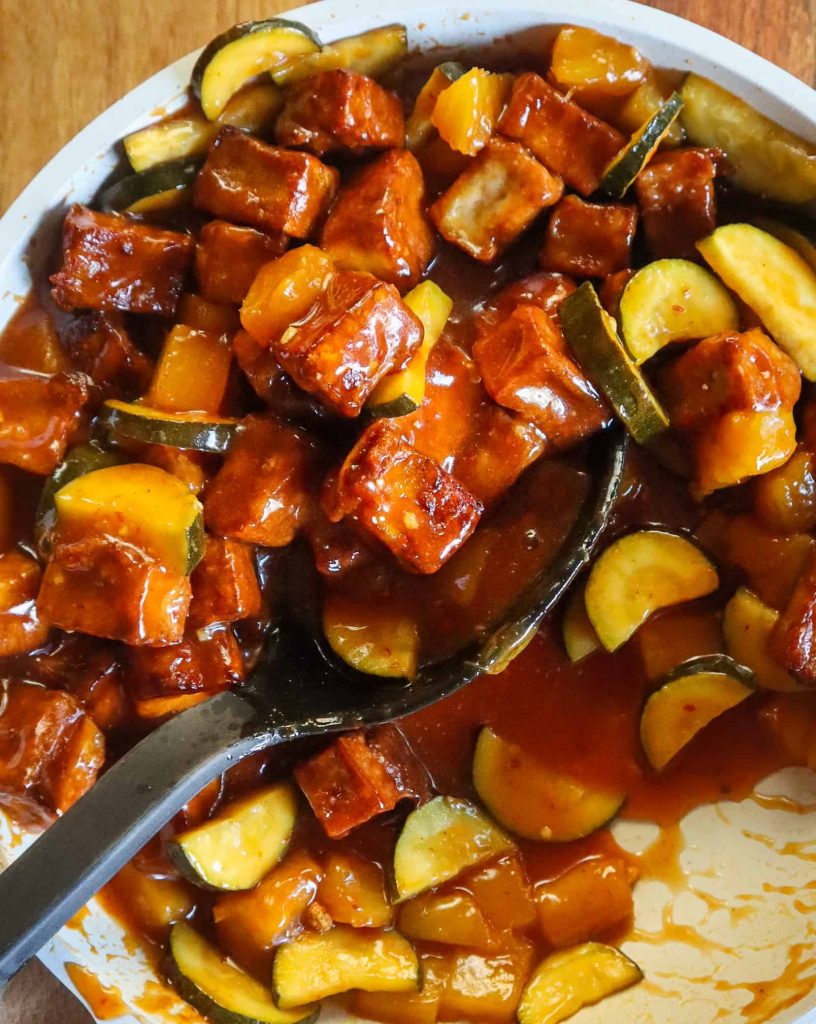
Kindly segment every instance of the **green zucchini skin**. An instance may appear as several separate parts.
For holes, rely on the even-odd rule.
[[[225,454],[240,427],[238,423],[212,421],[206,420],[176,419],[169,413],[166,418],[140,416],[135,412],[105,404],[100,417],[100,423],[112,441],[122,438],[186,450],[193,450],[206,453]]]
[[[365,412],[367,419],[373,420],[383,418],[397,418],[417,411],[419,406],[408,394],[403,394],[391,401],[379,405],[366,408]]]
[[[623,199],[637,176],[645,167],[653,155],[657,147],[678,117],[683,106],[683,98],[676,91],[652,116],[621,151],[612,160],[606,169],[598,189],[614,199]]]
[[[35,535],[38,547],[44,552],[48,545],[48,537],[55,524],[55,504],[54,499],[57,492],[73,480],[90,472],[120,464],[123,460],[117,452],[106,449],[96,441],[90,441],[71,450],[63,461],[45,481],[36,512],[36,520]]]
[[[195,180],[203,163],[202,158],[189,158],[185,157],[159,164],[121,179],[102,192],[100,197],[102,208],[107,211],[118,212],[126,212],[136,204],[159,194],[174,191],[180,192],[190,187]]]
[[[659,689],[664,685],[684,676],[705,672],[718,673],[730,676],[751,689],[756,688],[756,679],[752,670],[728,655],[722,654],[699,655],[686,660],[673,668],[661,678],[655,689]]]

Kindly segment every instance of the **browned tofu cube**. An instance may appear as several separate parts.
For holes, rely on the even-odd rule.
[[[487,391],[495,401],[530,420],[543,432],[550,446],[564,447],[577,442],[601,428],[608,418],[607,412],[593,385],[566,353],[562,336],[552,320],[540,308],[521,304],[506,320],[481,336],[474,345],[473,354]]]
[[[540,255],[540,264],[544,269],[580,277],[603,277],[628,268],[631,261],[631,250],[637,224],[638,211],[636,206],[619,204],[598,204],[585,202],[575,195],[567,195],[556,206],[549,220],[544,246]]]
[[[343,189],[327,219],[320,241],[340,269],[366,271],[403,289],[411,287],[418,282],[433,256],[435,248],[434,234],[424,213],[424,182],[421,169],[414,156],[406,150],[392,150],[359,171]]]
[[[714,183],[718,167],[718,154],[714,151],[702,149],[681,149],[657,154],[635,180],[635,191],[642,217],[645,235],[650,251],[658,258],[696,258],[695,242],[710,233],[716,227],[716,197]]]
[[[240,304],[244,299],[260,267],[285,251],[288,244],[288,237],[281,233],[270,235],[248,227],[243,227],[220,220],[214,220],[207,223],[202,229],[196,249],[195,270],[201,294],[211,302],[228,304]]]
[[[550,173],[523,145],[494,137],[453,184],[430,208],[429,215],[442,236],[481,262],[491,263],[527,228],[541,211],[559,200],[563,191],[563,181]]]
[[[115,312],[90,312],[73,319],[63,333],[62,340],[75,365],[90,377],[106,398],[128,399],[142,396],[149,387],[153,372],[153,362],[131,340],[125,326],[122,314]]]
[[[261,607],[261,593],[257,578],[251,549],[238,541],[208,536],[204,555],[192,575],[192,599],[189,612],[189,625],[196,629],[215,623],[228,623],[259,614]]]
[[[630,269],[624,269],[605,277],[598,291],[599,300],[606,311],[616,319],[619,314],[621,297],[626,286],[635,273]]]
[[[205,163],[196,180],[194,193],[195,205],[213,215],[273,233],[278,232],[298,238],[308,238],[322,219],[335,196],[340,173],[309,154],[271,146],[234,128],[226,127],[221,130],[209,149]]]
[[[238,365],[259,398],[274,412],[284,419],[288,419],[308,426],[325,420],[329,414],[320,404],[296,385],[280,366],[271,350],[258,344],[246,330],[239,330],[232,339],[232,346]]]
[[[569,100],[536,73],[523,73],[516,78],[510,100],[498,124],[498,132],[524,143],[541,162],[582,195],[587,197],[597,188],[607,164],[627,142],[622,134]]]
[[[799,397],[801,389],[801,377],[796,363],[759,329],[754,328],[746,332],[722,333],[700,341],[667,368],[660,378],[661,391],[672,425],[681,429],[691,429],[702,426],[715,417],[731,412],[792,409]]]
[[[67,446],[80,420],[80,415],[89,398],[89,381],[82,373],[63,372],[50,376],[0,365],[0,462],[14,465],[29,472],[44,475],[51,473],[63,458]]]
[[[370,559],[371,553],[363,538],[349,519],[334,524],[328,519],[323,509],[319,507],[306,529],[306,537],[312,550],[317,571],[323,575],[338,577],[355,567]],[[331,485],[327,492],[331,495]]]
[[[76,203],[69,211],[63,224],[61,269],[51,277],[53,300],[63,309],[117,310],[170,317],[174,314],[184,280],[193,257],[194,243],[190,236],[162,229],[116,214],[99,213]]]
[[[279,363],[299,386],[339,415],[351,418],[358,415],[379,380],[387,374],[404,366],[419,347],[423,338],[423,326],[418,317],[403,303],[395,286],[380,281],[369,273],[347,271],[334,273],[307,316],[284,332],[280,339],[273,343],[273,351]]]
[[[189,579],[168,569],[133,545],[109,536],[92,535],[82,540],[56,546],[46,568],[38,599],[38,609],[45,620],[68,632],[77,631],[134,645],[160,645],[179,642],[182,638],[191,595]]]
[[[334,503],[328,514],[335,523],[349,515],[388,548],[405,568],[424,574],[436,572],[465,542],[476,527],[482,512],[482,504],[433,459],[423,454],[406,441],[399,427],[389,421],[381,420],[371,425],[364,433],[341,467],[337,481]]]
[[[477,323],[477,329],[481,331],[493,326],[511,314],[519,304],[528,304],[538,306],[558,324],[558,312],[561,302],[576,289],[576,283],[569,277],[559,273],[537,272],[515,281],[484,302]]]
[[[796,674],[807,685],[816,687],[816,557],[811,556],[790,597],[786,606],[777,622],[771,635],[770,648],[772,654],[785,669]]]
[[[486,506],[492,505],[518,480],[522,473],[551,448],[551,441],[534,423],[505,409],[488,399],[481,415],[478,428],[471,441],[456,460],[453,468],[458,480]]]
[[[306,148],[319,156],[329,152],[346,150],[356,154],[369,150],[403,146],[405,137],[404,114],[400,100],[367,75],[343,69],[318,72],[291,86],[286,92],[286,102],[276,124],[276,140],[282,146]]]
[[[314,444],[304,432],[282,422],[269,413],[248,416],[243,422],[243,430],[232,444],[222,467],[208,488],[204,498],[205,520],[209,530],[215,534],[269,547],[279,547],[289,543],[308,517],[308,512],[313,502],[314,482]]]

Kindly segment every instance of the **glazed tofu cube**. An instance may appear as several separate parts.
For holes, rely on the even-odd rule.
[[[73,360],[74,365],[88,375],[106,398],[129,399],[143,395],[149,385],[153,371],[152,361],[130,339],[121,314],[116,312],[91,312],[82,315],[71,321],[63,333],[63,344]]]
[[[60,308],[68,311],[76,309],[117,310],[170,317],[174,314],[183,283],[193,257],[194,243],[190,236],[134,221],[125,216],[97,212],[76,203],[69,211],[63,224],[61,269],[51,277],[53,299]]]
[[[541,211],[559,200],[563,191],[563,180],[551,174],[522,144],[494,137],[453,184],[430,208],[429,215],[442,236],[481,262],[492,262],[527,228]]]
[[[38,615],[35,602],[42,575],[38,563],[32,558],[16,550],[0,553],[0,657],[7,658],[28,652],[45,643],[49,630],[48,625]]]
[[[196,205],[210,214],[269,232],[286,234],[298,238],[308,238],[325,214],[335,195],[340,173],[309,154],[271,146],[234,128],[226,127],[221,130],[209,149],[206,161],[196,180],[194,194]]]
[[[811,556],[771,634],[770,650],[782,667],[795,674],[808,686],[816,686],[816,601],[816,556]]]
[[[635,180],[635,191],[641,213],[646,239],[650,250],[656,258],[678,257],[691,259],[696,257],[695,242],[710,233],[716,227],[716,199],[714,182],[717,174],[717,152],[703,149],[681,149],[657,154]]]
[[[660,377],[661,391],[672,425],[680,429],[692,429],[703,426],[713,418],[729,412],[745,412],[779,409],[792,409],[799,397],[801,389],[801,376],[795,362],[758,328],[746,332],[722,333],[700,341],[675,361]]]
[[[210,531],[218,535],[270,547],[284,546],[291,541],[306,518],[313,499],[314,444],[303,431],[286,425],[270,413],[248,416],[243,422],[243,429],[231,446],[223,465],[207,490],[204,501],[205,521]]]
[[[81,373],[63,372],[50,376],[0,365],[0,462],[14,465],[29,472],[44,475],[51,473],[62,459],[68,444],[79,423],[82,411],[88,401],[90,392],[88,379]]]
[[[521,304],[503,323],[481,336],[474,346],[473,354],[488,393],[496,402],[518,413],[536,425],[543,433],[549,446],[562,448],[578,442],[601,428],[608,418],[606,410],[592,384],[566,353],[560,332],[551,319],[540,308]]]
[[[213,623],[228,623],[260,614],[261,594],[257,578],[251,549],[237,540],[207,537],[204,555],[192,575],[192,599],[189,612],[189,623],[194,628],[204,627]]]
[[[415,286],[435,253],[434,235],[424,213],[424,181],[421,169],[414,156],[406,150],[394,150],[381,156],[356,174],[344,188],[328,217],[322,234],[321,243],[340,269],[366,271],[403,289]]]
[[[484,302],[477,323],[477,329],[481,331],[494,326],[512,313],[519,304],[526,304],[538,306],[558,324],[558,312],[561,302],[576,289],[576,284],[570,277],[559,273],[537,272],[512,283]]]
[[[137,713],[141,718],[154,719],[177,713],[235,685],[244,678],[243,658],[233,632],[229,626],[199,632],[189,633],[182,642],[168,646],[132,648],[127,653],[125,684]]]
[[[55,547],[45,571],[37,603],[39,612],[45,620],[67,632],[80,632],[133,645],[158,645],[176,643],[182,639],[191,593],[189,579],[168,569],[132,544],[104,535],[92,535],[84,539]]]
[[[286,102],[276,124],[276,140],[280,146],[304,148],[320,156],[331,151],[349,151],[358,154],[368,150],[403,146],[405,137],[404,113],[399,99],[368,76],[344,69],[317,72],[291,86],[286,92]]]
[[[359,415],[369,396],[381,378],[391,372],[402,368],[419,347],[423,338],[423,326],[418,317],[403,303],[395,286],[380,281],[369,273],[347,271],[334,273],[308,314],[284,333],[273,345],[273,351],[280,365],[304,391],[315,396],[328,408],[342,416],[352,418]]]
[[[470,443],[456,460],[454,468],[457,479],[487,507],[494,504],[517,481],[521,474],[551,448],[551,442],[541,429],[524,417],[513,413],[488,400],[479,421],[479,425]]]
[[[312,551],[317,571],[325,576],[338,577],[371,558],[371,553],[363,539],[350,521],[346,520],[338,523],[330,522],[321,507],[309,524],[305,533]]]
[[[334,504],[328,517],[335,522],[352,515],[359,524],[388,548],[405,568],[423,574],[435,573],[465,542],[475,529],[482,512],[482,504],[433,459],[423,454],[405,440],[399,427],[383,419],[371,425],[364,433],[341,467],[337,481]]]
[[[22,794],[29,793],[55,811],[64,812],[91,787],[104,762],[105,744],[103,735],[83,711],[77,700],[65,692],[48,690],[25,682],[8,682],[0,725],[0,789]]]
[[[544,269],[580,277],[604,277],[630,267],[632,244],[636,230],[638,213],[635,206],[619,204],[598,204],[585,202],[575,195],[568,195],[563,198],[553,211],[548,224],[544,247],[540,255],[540,264]]]
[[[524,143],[543,164],[583,196],[589,196],[597,187],[608,163],[627,142],[622,134],[569,100],[536,73],[523,73],[516,78],[511,97],[498,124],[500,134]]]
[[[229,304],[240,304],[244,299],[257,273],[263,265],[285,251],[288,244],[288,238],[283,233],[267,234],[249,227],[238,226],[222,220],[212,220],[203,227],[196,247],[195,270],[201,294],[211,302]]]
[[[238,365],[258,397],[274,412],[284,419],[288,419],[308,426],[325,420],[328,414],[322,406],[299,388],[283,370],[270,350],[258,344],[247,331],[242,330],[237,332],[232,341],[232,348]]]

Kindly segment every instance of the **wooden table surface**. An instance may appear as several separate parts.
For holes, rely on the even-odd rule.
[[[85,124],[139,82],[174,59],[207,42],[214,34],[236,22],[273,14],[295,5],[284,0],[104,0],[71,0],[65,4],[49,0],[0,0],[0,214],[39,168]],[[712,28],[790,70],[811,85],[816,85],[816,0],[649,0],[649,5],[684,16]],[[0,999],[1,1024],[89,1024],[88,1014],[36,963],[21,973]]]

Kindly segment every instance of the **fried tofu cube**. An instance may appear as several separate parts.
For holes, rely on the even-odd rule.
[[[492,505],[517,481],[520,475],[552,447],[552,442],[536,424],[499,406],[488,400],[481,416],[479,429],[461,455],[457,457],[454,468],[457,479],[486,506]]]
[[[0,553],[0,657],[5,658],[28,652],[45,643],[50,628],[38,615],[35,602],[41,579],[41,569],[34,559],[16,550],[10,550]]]
[[[141,396],[149,385],[152,376],[153,366],[151,359],[134,344],[127,331],[122,314],[115,312],[97,312],[86,313],[72,320],[63,333],[62,341],[75,366],[87,374],[106,398],[128,399]]]
[[[205,521],[209,530],[218,535],[270,547],[284,546],[292,540],[306,519],[313,500],[312,482],[315,446],[304,432],[289,426],[270,414],[255,414],[244,419],[242,431],[232,444],[222,467],[207,490],[204,499]]]
[[[516,78],[511,97],[498,124],[498,130],[501,134],[524,143],[547,168],[586,198],[596,190],[608,163],[626,143],[624,136],[614,128],[590,114],[568,99],[536,73],[523,73]]]
[[[524,145],[496,137],[492,139],[445,193],[430,207],[429,214],[441,236],[481,262],[491,263],[526,229],[543,209],[557,202],[563,193],[563,182],[534,157]]]
[[[406,150],[392,150],[359,171],[343,189],[324,226],[321,243],[340,269],[366,271],[403,289],[415,286],[433,257],[435,247],[434,235],[424,213],[425,186],[422,171],[415,157]]]
[[[631,250],[637,224],[638,207],[621,204],[598,204],[585,202],[575,195],[566,195],[555,208],[549,220],[544,246],[540,255],[540,264],[544,269],[580,277],[603,277],[628,268],[631,262]]]
[[[282,367],[302,389],[320,400],[325,406],[342,416],[352,418],[358,415],[377,384],[386,374],[404,367],[422,342],[424,331],[421,321],[402,301],[396,287],[363,272],[341,271],[332,275],[308,314],[273,343],[273,353]]]
[[[68,632],[77,631],[134,645],[158,645],[176,643],[182,639],[191,593],[189,578],[171,571],[132,544],[104,535],[92,535],[79,541],[56,545],[46,568],[37,602],[39,612],[46,621]]]
[[[558,324],[558,312],[561,302],[577,288],[576,283],[571,278],[561,273],[537,272],[526,276],[512,283],[484,302],[477,323],[477,329],[481,331],[492,327],[512,313],[519,304],[526,304],[538,306]]]
[[[189,623],[194,629],[215,623],[228,623],[260,614],[261,594],[257,578],[251,549],[239,541],[213,537],[207,537],[204,555],[192,575],[192,599],[189,612]]]
[[[731,412],[752,412],[777,409],[792,409],[801,393],[801,376],[797,366],[788,355],[758,328],[744,332],[722,333],[700,341],[671,364],[660,378],[661,392],[673,426],[682,430],[703,427],[715,417]]]
[[[716,197],[714,184],[718,169],[716,152],[703,149],[679,149],[657,154],[635,180],[635,192],[640,209],[646,238],[650,250],[656,258],[678,257],[692,259],[696,257],[695,242],[712,232],[716,225]]]
[[[244,679],[245,672],[241,652],[230,626],[225,626],[198,632],[191,632],[179,643],[161,647],[134,647],[127,652],[125,683],[137,713],[141,718],[154,719],[177,713],[231,687]]]
[[[194,252],[194,240],[186,234],[160,229],[118,214],[100,213],[76,203],[66,215],[63,225],[61,269],[50,278],[53,299],[60,308],[69,311],[76,309],[115,310],[172,317]]]
[[[383,419],[371,425],[364,433],[341,467],[335,491],[335,500],[328,516],[335,522],[352,515],[359,524],[388,548],[405,568],[423,574],[434,573],[462,546],[475,529],[483,509],[483,505],[433,459],[423,454],[405,440],[399,427]]]
[[[284,419],[292,420],[308,426],[325,420],[328,414],[322,406],[298,387],[280,366],[271,351],[257,343],[247,331],[239,330],[232,340],[232,348],[238,364],[258,397],[274,412]]]
[[[10,464],[32,473],[46,475],[52,472],[61,461],[70,440],[80,421],[81,414],[90,397],[89,380],[81,373],[63,372],[50,376],[0,365],[0,463]]]
[[[552,881],[537,887],[535,894],[540,931],[548,945],[558,949],[607,936],[611,930],[631,920],[633,909],[632,886],[635,880],[635,871],[621,858],[603,856],[579,862]]]
[[[402,147],[405,139],[404,113],[399,99],[368,76],[345,68],[316,72],[287,89],[285,105],[276,123],[276,140],[280,146],[305,148],[319,156],[329,152],[346,151],[359,154],[367,150]]]
[[[770,651],[784,669],[794,673],[809,686],[816,686],[816,554],[812,554],[771,634]]]
[[[215,216],[270,232],[278,232],[298,238],[308,238],[322,219],[335,196],[340,173],[309,154],[271,146],[234,128],[226,127],[221,130],[211,146],[194,188],[194,199],[197,206]]]
[[[212,220],[203,227],[196,247],[195,270],[201,294],[211,302],[227,304],[239,304],[244,300],[257,273],[263,265],[285,251],[288,244],[288,237],[281,233],[270,235],[249,227],[240,226],[221,220]]]
[[[105,753],[104,736],[83,711],[78,701],[68,693],[46,689],[24,682],[8,682],[0,725],[0,788],[18,793],[30,793],[54,811],[64,812],[91,787],[103,764]]]
[[[479,338],[473,347],[473,354],[488,393],[498,403],[520,414],[533,423],[543,432],[549,446],[562,448],[578,442],[601,428],[608,418],[607,412],[594,386],[567,354],[560,332],[551,319],[540,308],[521,304],[505,321]]]

